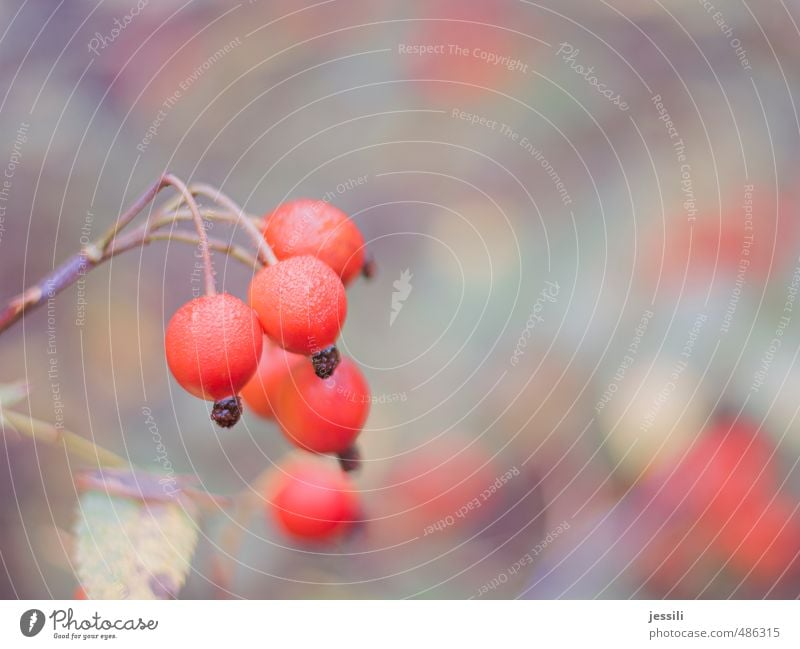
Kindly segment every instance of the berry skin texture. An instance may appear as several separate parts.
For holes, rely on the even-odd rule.
[[[242,301],[228,293],[196,298],[185,304],[172,316],[166,331],[165,346],[168,365],[177,382],[187,391],[198,398],[213,401],[236,395],[256,371],[263,344],[263,336],[256,313]]]
[[[264,236],[278,258],[283,259],[304,255],[315,256],[332,268],[346,285],[358,276],[364,265],[364,240],[356,225],[344,212],[322,200],[298,199],[282,204],[265,218]]]
[[[271,340],[290,352],[310,356],[334,344],[344,323],[347,312],[347,301],[344,287],[338,276],[324,263],[311,255],[291,258],[260,270],[253,279],[249,290],[250,304],[257,313],[264,331]]]
[[[271,486],[271,498],[268,498],[267,512],[284,532],[296,538],[308,540],[324,541],[342,535],[359,517],[359,499],[350,480],[340,471],[317,460],[303,459],[287,463],[275,477]]]
[[[364,426],[369,412],[371,397],[368,384],[355,363],[349,359],[343,358],[334,376],[326,379],[319,379],[315,374],[312,365],[304,363],[296,366],[283,381],[279,389],[275,406],[275,415],[282,432],[293,443],[302,448],[318,453],[331,453],[344,454],[348,452]]]
[[[277,390],[284,378],[298,362],[307,362],[304,357],[287,352],[267,339],[264,343],[263,351],[256,373],[241,391],[241,396],[247,405],[248,409],[260,417],[270,419],[274,417],[273,404],[276,400]]]

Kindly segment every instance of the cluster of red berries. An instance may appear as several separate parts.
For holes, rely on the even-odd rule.
[[[285,436],[298,447],[312,452],[336,454],[345,472],[357,467],[359,457],[354,443],[366,420],[371,399],[367,382],[354,362],[341,356],[335,345],[348,311],[345,287],[361,273],[372,274],[371,263],[365,263],[364,240],[356,225],[344,213],[326,202],[301,199],[285,203],[264,218],[263,236],[279,261],[258,271],[249,286],[249,305],[229,294],[208,295],[191,300],[177,311],[167,326],[165,343],[168,366],[178,383],[197,398],[213,401],[212,419],[222,427],[230,427],[240,419],[243,400],[256,415],[275,420]],[[271,502],[280,525],[291,534],[303,537],[327,537],[356,516],[359,507],[345,475],[313,462],[305,466],[296,462],[284,470]]]

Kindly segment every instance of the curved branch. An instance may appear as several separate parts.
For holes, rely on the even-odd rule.
[[[188,188],[192,193],[204,196],[224,207],[230,212],[236,216],[238,222],[246,231],[253,241],[257,248],[259,257],[266,265],[273,265],[278,263],[278,259],[263,235],[244,212],[240,206],[228,196],[215,187],[202,183],[194,183]]]
[[[21,318],[25,311],[42,303],[45,297],[49,298],[54,297],[66,288],[74,283],[87,272],[98,265],[106,258],[104,252],[98,260],[92,253],[83,250],[72,256],[31,287],[27,289],[21,294],[11,299],[7,305],[0,313],[0,332],[4,331]]]
[[[202,224],[203,217],[234,223],[244,223],[241,214],[215,212],[211,210],[200,210],[185,184],[170,174],[161,177],[120,216],[115,225],[94,242],[70,257],[22,293],[9,300],[5,307],[0,310],[0,334],[20,319],[27,310],[39,306],[47,299],[54,297],[76,282],[89,271],[116,255],[131,249],[159,240],[171,240],[200,246],[210,258],[210,249],[226,254],[252,268],[260,263],[241,247],[218,240],[208,238]],[[177,197],[167,202],[156,214],[156,219],[124,235],[120,235],[121,230],[154,199],[160,190],[169,185],[176,186],[179,192]],[[192,220],[199,228],[196,236],[181,232],[159,233],[154,231],[182,220]],[[191,200],[188,212],[179,209],[188,196]],[[244,216],[251,229],[258,231],[248,217]],[[213,283],[213,273],[209,281]]]
[[[216,290],[213,268],[205,225],[196,202],[186,186],[180,179],[170,173],[163,177],[163,181],[175,187],[187,204],[192,214],[196,231],[199,239],[201,253],[204,265],[205,283],[205,292],[206,296],[215,296]]]
[[[58,294],[76,282],[89,270],[117,255],[155,241],[164,241],[169,240],[197,246],[201,245],[200,238],[191,233],[180,232],[162,233],[157,232],[149,233],[132,232],[132,236],[118,237],[110,248],[96,261],[86,255],[83,251],[71,257],[23,293],[12,299],[0,314],[0,334],[20,319],[25,311],[40,305],[46,300]],[[252,269],[261,263],[242,247],[208,237],[206,243],[210,249],[225,254]]]

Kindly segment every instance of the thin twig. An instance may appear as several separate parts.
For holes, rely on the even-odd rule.
[[[77,281],[80,277],[103,261],[105,253],[120,231],[153,200],[160,190],[167,185],[167,176],[161,176],[120,216],[112,227],[97,240],[67,260],[21,294],[11,299],[7,305],[0,313],[0,333],[22,317],[27,308],[41,304],[45,294],[49,299]]]
[[[177,201],[171,200],[159,209],[154,215],[153,219],[124,235],[119,235],[107,250],[102,260],[108,259],[112,256],[153,240],[151,234],[166,227],[170,227],[177,222],[190,222],[194,223],[195,219],[193,213],[188,208],[180,209],[176,208]],[[211,209],[199,208],[202,218],[214,221],[239,223],[234,215]],[[209,237],[209,245],[212,250],[219,250],[218,246],[212,245]],[[190,242],[199,245],[199,238],[195,238]],[[179,200],[183,203],[183,195],[178,195]],[[157,237],[158,240],[164,237]],[[248,259],[252,258],[248,255]]]
[[[216,295],[216,287],[214,278],[214,274],[210,251],[208,244],[208,239],[203,219],[200,213],[199,208],[194,198],[183,181],[171,174],[167,174],[163,178],[164,181],[176,188],[183,197],[192,213],[194,220],[195,228],[200,241],[200,248],[204,263],[205,279],[205,292],[206,296],[211,296]]]
[[[233,213],[228,211],[224,211],[217,208],[212,208],[200,206],[200,211],[204,218],[211,220],[237,225],[240,223],[240,217]],[[172,212],[173,217],[163,217],[158,221],[153,223],[154,226],[166,223],[171,219],[182,221],[186,221],[193,218],[189,210],[184,208]],[[248,222],[260,232],[262,219],[243,212]],[[190,192],[193,187],[189,186]]]
[[[0,333],[5,330],[22,317],[23,313],[30,308],[40,305],[45,297],[50,298],[54,297],[104,260],[103,256],[97,259],[84,250],[70,257],[63,263],[21,294],[11,299],[7,305],[0,313]]]
[[[47,299],[54,297],[77,281],[91,269],[119,254],[157,240],[171,240],[188,243],[197,246],[201,245],[199,237],[180,232],[164,233],[148,233],[142,230],[136,230],[127,235],[117,236],[111,245],[98,260],[87,257],[83,251],[72,256],[33,286],[20,295],[12,299],[4,310],[0,314],[0,334],[21,318],[24,312],[41,304]],[[251,268],[255,267],[260,263],[242,248],[219,240],[207,238],[207,245],[212,249],[230,256]]]
[[[242,208],[228,196],[215,187],[202,183],[192,183],[189,188],[192,193],[204,196],[224,207],[236,216],[240,225],[245,229],[257,248],[259,257],[266,265],[274,265],[279,261],[263,235],[244,212]]]
[[[253,268],[259,265],[259,261],[251,255],[243,248],[234,244],[229,244],[223,241],[212,238],[208,238],[207,243],[210,249],[220,252],[241,262],[251,268]],[[152,241],[165,240],[174,241],[197,245],[200,245],[199,238],[192,233],[174,231],[169,233],[155,232],[147,235],[142,243],[147,244]]]
[[[253,268],[258,264],[242,247],[209,238],[203,226],[203,218],[242,225],[257,246],[261,262],[275,264],[277,259],[256,225],[254,218],[248,215],[228,196],[206,184],[200,183],[188,187],[172,174],[164,174],[152,185],[119,217],[114,225],[98,239],[60,264],[35,284],[10,300],[0,312],[0,334],[18,321],[28,309],[41,305],[47,299],[52,298],[76,282],[89,271],[117,254],[159,240],[173,240],[200,246],[206,262],[206,289],[213,285],[213,269],[210,263],[210,250],[220,251]],[[161,189],[168,186],[176,187],[178,193],[160,208],[149,222],[124,235],[119,234],[155,197]],[[172,231],[168,236],[154,231],[184,220],[193,220],[198,237]],[[229,211],[223,212],[207,209],[201,210],[194,199],[193,192],[210,198]],[[188,211],[180,208],[184,203],[188,204]]]
[[[134,219],[148,204],[152,202],[158,193],[169,184],[167,180],[167,176],[162,176],[147,190],[119,217],[114,225],[95,243],[96,251],[101,254],[105,252],[109,245],[124,227]]]
[[[170,174],[163,176],[135,201],[133,205],[120,216],[115,225],[94,242],[70,257],[21,294],[12,298],[0,312],[0,334],[20,319],[27,310],[40,305],[47,299],[54,297],[77,281],[89,271],[117,254],[156,240],[167,239],[162,235],[155,236],[153,231],[170,225],[177,220],[192,220],[196,226],[199,222],[202,227],[202,217],[234,223],[244,223],[239,215],[199,209],[185,184]],[[204,228],[200,227],[196,238],[191,238],[181,233],[169,238],[199,246],[207,250],[212,249],[229,255],[253,268],[257,262],[242,248],[219,241],[209,241]],[[147,205],[162,188],[169,185],[175,186],[180,193],[156,212],[153,220],[127,234],[120,235],[121,230]],[[188,211],[179,210],[188,195],[191,200]],[[250,225],[255,228],[250,217],[245,217]],[[175,212],[172,216],[168,215],[170,210]],[[206,241],[205,246],[201,237]]]
[[[183,208],[175,210],[174,208],[167,216],[161,216],[151,221],[145,229],[151,232],[171,225],[175,222],[180,222],[193,221],[194,218],[190,210]],[[232,213],[213,208],[206,208],[200,205],[200,212],[202,217],[209,220],[236,225],[239,225],[239,217]],[[254,220],[255,217],[247,217],[249,221],[255,225]]]

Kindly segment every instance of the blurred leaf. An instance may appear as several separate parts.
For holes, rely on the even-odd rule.
[[[29,387],[27,383],[23,381],[19,381],[19,382],[0,384],[0,406],[5,407],[12,406],[21,401],[28,395]]]
[[[137,498],[97,489],[84,492],[79,502],[77,523],[75,529],[75,557],[79,579],[89,599],[166,599],[175,597],[185,581],[198,540],[198,530],[190,502],[179,497],[162,493],[160,498]],[[151,475],[143,478],[148,484],[156,480]]]
[[[27,383],[22,381],[11,383],[0,384],[0,437],[1,439],[4,435],[9,442],[12,438],[8,435],[9,431],[13,433],[13,440],[17,441],[21,438],[18,432],[4,420],[2,416],[4,408],[14,405],[22,400],[28,395],[29,387]]]

